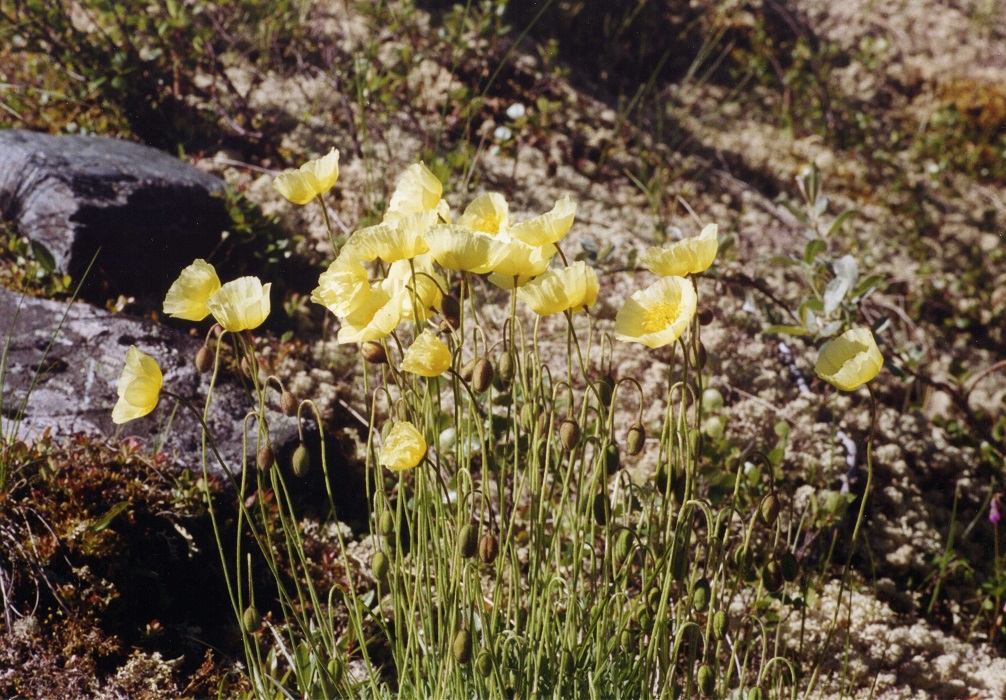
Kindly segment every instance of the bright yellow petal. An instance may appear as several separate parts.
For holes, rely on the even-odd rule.
[[[705,227],[698,236],[671,243],[661,247],[650,247],[640,258],[642,263],[654,273],[663,276],[682,276],[702,272],[710,267],[718,251],[718,225],[712,224]]]
[[[425,235],[432,257],[444,268],[481,274],[489,272],[500,258],[505,254],[503,243],[495,237],[473,231],[458,225],[441,225],[433,228]]]
[[[319,159],[309,161],[296,170],[287,171],[275,177],[273,181],[273,188],[292,203],[303,205],[331,189],[337,180],[339,173],[339,152],[333,148],[329,154]]]
[[[206,305],[207,300],[220,289],[221,285],[214,266],[201,259],[197,259],[183,270],[167,292],[164,302],[164,312],[174,317],[192,321],[201,321],[210,313]]]
[[[441,200],[443,186],[439,179],[422,163],[416,163],[408,168],[402,176],[390,200],[384,221],[393,221],[408,215],[423,211],[436,210]]]
[[[533,246],[541,246],[558,242],[565,236],[571,227],[575,216],[577,205],[570,200],[568,195],[562,199],[557,201],[551,211],[539,216],[515,225],[509,229],[510,235],[516,239]]]
[[[484,193],[473,199],[458,220],[458,224],[474,231],[494,235],[507,228],[509,223],[508,210],[508,205],[503,195],[496,193]]]
[[[518,295],[538,315],[548,315],[562,312],[570,309],[576,312],[590,308],[596,302],[599,284],[595,270],[582,261],[577,261],[573,265],[558,271],[549,271],[518,289]]]
[[[677,340],[687,329],[696,311],[697,299],[694,288],[690,282],[680,277],[664,277],[645,289],[635,292],[625,303],[616,315],[615,334],[618,340],[640,343],[652,348],[665,346]]]
[[[270,313],[270,295],[271,283],[263,285],[258,278],[247,276],[224,284],[219,291],[207,301],[207,306],[218,323],[228,332],[238,332],[255,328],[262,324]]]
[[[370,262],[379,259],[389,263],[412,258],[429,250],[423,235],[437,222],[437,213],[433,211],[423,211],[408,215],[394,221],[385,222],[359,230],[352,234],[343,247],[342,254],[351,256],[363,262]]]
[[[842,391],[852,391],[871,380],[878,374],[884,363],[884,359],[869,328],[855,328],[847,331],[840,336],[828,342],[821,349],[815,367],[815,373]]]
[[[427,451],[427,444],[423,436],[410,421],[399,421],[393,425],[379,454],[379,461],[381,465],[393,470],[400,471],[414,468],[421,462]]]
[[[311,300],[324,306],[338,316],[345,317],[361,306],[365,301],[370,292],[370,286],[367,271],[363,264],[349,256],[341,254],[319,278],[319,286],[312,292]]]
[[[406,351],[401,364],[401,370],[427,377],[436,377],[446,371],[451,365],[451,353],[447,345],[432,332],[428,330],[424,330]]]
[[[442,301],[442,289],[446,288],[446,283],[442,276],[433,271],[432,258],[428,255],[419,255],[411,261],[398,261],[390,266],[386,280],[381,283],[391,296],[398,295],[401,299],[401,317],[405,320],[412,320],[416,311],[420,314],[418,320],[423,321],[439,309]]]
[[[121,424],[146,415],[153,411],[159,401],[159,395],[163,382],[163,376],[159,367],[153,358],[140,351],[134,346],[130,346],[126,356],[124,367],[117,386],[118,400],[112,411],[113,423]]]
[[[519,240],[513,239],[506,235],[496,237],[502,245],[501,253],[493,264],[492,271],[502,277],[533,278],[545,272],[558,249],[550,244],[543,246],[529,245]]]
[[[337,336],[337,342],[341,344],[352,343],[361,343],[372,340],[379,340],[391,333],[402,319],[402,307],[405,291],[391,295],[382,283],[372,286],[364,303],[345,318]]]

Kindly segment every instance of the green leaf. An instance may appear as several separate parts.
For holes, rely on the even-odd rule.
[[[808,331],[802,327],[793,325],[772,325],[761,332],[764,334],[785,334],[797,336],[807,336],[811,334]]]
[[[33,258],[39,263],[46,273],[53,273],[56,269],[57,265],[54,257],[47,247],[39,241],[32,239],[30,243]]]
[[[825,235],[826,237],[838,231],[843,226],[845,222],[857,213],[855,209],[842,212],[839,216],[837,216]]]
[[[112,506],[106,513],[95,520],[88,526],[89,531],[94,534],[100,533],[109,527],[116,517],[126,510],[130,505],[128,501],[122,501]]]
[[[773,264],[789,267],[799,264],[799,261],[789,257],[781,256],[774,256],[768,259]]]
[[[852,291],[851,294],[852,297],[862,297],[870,293],[879,286],[883,282],[883,278],[878,275],[869,275],[858,283]]]
[[[803,258],[804,262],[808,264],[812,264],[820,253],[824,252],[827,248],[827,243],[822,239],[813,239],[808,241],[805,247]]]

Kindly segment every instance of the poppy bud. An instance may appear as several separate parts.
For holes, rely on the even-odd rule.
[[[714,317],[712,309],[706,306],[701,306],[698,308],[697,315],[698,319],[701,326],[708,326],[712,322]]]
[[[615,544],[614,554],[617,562],[622,562],[626,560],[632,552],[632,548],[634,541],[634,533],[627,528],[620,531]]]
[[[623,652],[630,653],[637,648],[637,643],[636,636],[631,629],[626,628],[620,633],[619,638],[621,648]]]
[[[535,414],[534,405],[530,403],[526,403],[521,407],[520,414],[520,425],[525,431],[529,432],[534,429],[535,419]]]
[[[467,523],[460,528],[458,535],[458,552],[461,557],[465,559],[471,558],[478,552],[479,546],[479,540],[478,529],[476,525],[471,523]]]
[[[564,649],[560,658],[560,666],[563,676],[567,678],[573,675],[575,670],[574,657],[571,651],[567,649]]]
[[[751,550],[746,544],[741,544],[734,550],[733,557],[733,562],[735,567],[739,573],[746,573],[752,565],[753,557]]]
[[[759,687],[753,687],[747,692],[746,700],[763,700],[764,696],[762,689]]]
[[[388,360],[386,351],[383,345],[374,341],[366,341],[360,347],[361,353],[365,361],[372,364],[385,364]]]
[[[487,678],[492,674],[493,662],[491,653],[487,649],[483,649],[477,654],[475,665],[478,672],[483,678]]]
[[[194,360],[195,367],[199,373],[206,373],[212,369],[214,362],[214,352],[204,343],[196,353]]]
[[[472,649],[472,634],[466,629],[461,629],[456,634],[452,644],[452,653],[455,660],[459,665],[464,665],[468,663],[471,657]]]
[[[696,360],[696,365],[700,370],[705,368],[707,362],[708,356],[706,349],[703,343],[700,341],[698,345],[697,355]]]
[[[580,430],[578,424],[572,418],[565,418],[560,425],[560,440],[564,449],[568,452],[573,450],[578,446],[580,438]]]
[[[607,476],[612,476],[618,471],[620,463],[620,455],[618,445],[614,443],[609,443],[605,449],[603,458],[605,470]]]
[[[782,555],[780,559],[780,567],[785,581],[790,582],[795,581],[799,574],[800,565],[793,553],[787,550]]]
[[[285,389],[281,394],[280,402],[282,411],[286,416],[291,417],[295,416],[297,414],[299,406],[299,401],[293,393]]]
[[[512,354],[508,351],[504,351],[499,355],[497,370],[501,381],[504,385],[508,385],[512,381],[515,372],[515,368]]]
[[[480,560],[485,564],[492,564],[498,555],[499,545],[497,538],[488,533],[480,539],[478,548]]]
[[[716,612],[713,617],[712,626],[713,635],[716,640],[722,641],[725,637],[729,628],[729,617],[727,612],[721,609]]]
[[[707,578],[703,577],[696,582],[693,588],[691,601],[693,609],[698,612],[704,612],[708,607],[710,600],[710,584]]]
[[[391,512],[386,509],[380,516],[378,524],[378,533],[385,536],[391,535],[394,530],[394,518]]]
[[[641,453],[645,444],[646,438],[646,434],[644,426],[639,422],[635,422],[629,429],[626,440],[627,453],[631,456],[635,456]]]
[[[265,472],[269,470],[275,462],[275,458],[273,450],[269,445],[265,445],[258,452],[256,460],[256,466],[260,472]]]
[[[482,358],[474,364],[472,379],[472,389],[477,393],[482,393],[489,387],[492,381],[494,369],[491,362],[486,358]]]
[[[465,382],[469,382],[472,380],[477,359],[473,358],[463,365],[459,373],[461,380]]]
[[[382,582],[386,581],[390,567],[390,561],[387,555],[381,551],[374,552],[371,562],[371,569],[374,576],[377,581]]]
[[[592,509],[595,521],[599,526],[604,526],[607,522],[607,511],[609,505],[605,494],[599,493],[594,496]]]
[[[704,664],[699,667],[697,674],[697,686],[701,695],[705,697],[710,697],[713,693],[715,686],[715,674],[711,666]]]
[[[774,525],[778,517],[780,510],[780,505],[778,496],[774,493],[770,493],[762,499],[759,510],[762,519],[770,528]]]
[[[293,474],[299,478],[304,478],[310,470],[310,456],[308,450],[304,444],[300,443],[294,451],[291,461]]]
[[[248,606],[244,611],[242,618],[244,628],[247,633],[255,633],[262,627],[262,617],[254,606]]]
[[[452,295],[444,296],[442,300],[441,310],[445,319],[453,329],[458,329],[461,324],[461,308],[459,300]]]
[[[612,400],[615,383],[614,379],[611,374],[607,374],[596,383],[596,387],[599,398],[603,406],[608,407]]]
[[[777,561],[773,560],[768,562],[762,571],[762,582],[765,588],[771,593],[777,592],[781,589],[784,582],[784,576],[780,565]]]

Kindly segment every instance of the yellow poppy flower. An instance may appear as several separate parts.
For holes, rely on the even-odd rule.
[[[506,253],[503,242],[496,237],[473,231],[459,225],[441,225],[433,228],[426,235],[426,241],[429,246],[431,256],[444,268],[481,274],[491,271],[495,265]]]
[[[339,151],[333,148],[327,155],[319,159],[309,161],[296,170],[287,171],[274,178],[273,183],[274,189],[291,202],[301,205],[308,203],[316,197],[330,190],[337,181],[339,173]]]
[[[385,222],[392,222],[409,215],[425,211],[434,211],[445,221],[450,221],[449,208],[446,202],[441,199],[443,187],[439,179],[422,163],[415,163],[403,173],[391,198],[384,218]]]
[[[414,314],[418,310],[420,322],[434,313],[440,308],[442,297],[441,289],[446,288],[446,282],[441,276],[433,271],[432,258],[428,255],[419,255],[410,262],[403,260],[394,263],[390,266],[386,280],[381,283],[391,296],[398,296],[401,300],[401,318],[405,320],[413,320]],[[413,281],[413,267],[415,271],[415,278]]]
[[[489,278],[490,282],[504,289],[512,289],[515,284],[520,287],[546,271],[558,248],[550,244],[542,246],[530,245],[512,238],[507,234],[502,234],[496,238],[502,246],[491,269],[493,273]]]
[[[221,289],[221,284],[214,267],[202,259],[197,259],[183,270],[167,292],[163,306],[164,312],[174,317],[192,321],[201,321],[210,313],[206,304],[207,300]]]
[[[263,285],[258,278],[249,276],[239,278],[223,285],[207,302],[207,306],[217,322],[227,331],[234,332],[253,329],[262,324],[270,313],[270,295],[271,283]]]
[[[680,277],[672,276],[663,278],[645,289],[635,292],[625,303],[616,315],[615,334],[617,339],[628,342],[637,342],[652,348],[662,347],[676,341],[687,329],[697,309],[697,298],[692,283]]]
[[[577,261],[572,265],[557,271],[549,271],[520,288],[516,294],[537,314],[543,316],[562,312],[570,309],[576,312],[590,308],[596,301],[599,289],[599,281],[595,270],[583,261]]]
[[[852,391],[871,380],[878,374],[884,363],[884,359],[869,328],[853,328],[825,344],[821,349],[815,365],[815,373],[821,378],[843,391]]]
[[[456,223],[473,231],[494,235],[506,229],[509,223],[508,205],[503,195],[496,193],[484,193],[473,199]]]
[[[410,421],[399,421],[393,425],[379,454],[379,461],[381,465],[393,470],[400,471],[414,468],[421,462],[427,452],[427,444],[423,436]]]
[[[557,201],[552,210],[537,217],[519,223],[509,228],[509,233],[513,238],[533,246],[542,246],[558,242],[567,234],[572,225],[575,216],[577,205],[567,196]]]
[[[389,292],[387,284],[379,283],[372,286],[364,302],[352,312],[346,316],[337,336],[338,344],[357,343],[382,339],[392,332],[402,319],[402,306],[407,295],[404,291],[393,294]]]
[[[158,403],[160,391],[163,383],[163,375],[156,361],[151,357],[140,351],[133,345],[127,351],[124,367],[117,386],[118,400],[112,411],[112,419],[115,424],[123,424],[129,421],[146,415],[152,412]]]
[[[363,262],[371,262],[378,258],[389,263],[411,258],[430,250],[423,236],[437,221],[437,211],[421,211],[359,230],[352,234],[343,247],[341,253]]]
[[[406,351],[401,364],[401,370],[427,377],[436,377],[446,371],[451,365],[451,352],[445,343],[429,330],[424,330]]]
[[[341,253],[319,277],[319,285],[312,293],[311,300],[326,307],[339,317],[345,317],[361,306],[365,301],[370,292],[370,285],[366,268],[358,261]]]
[[[718,225],[710,224],[703,229],[698,236],[688,238],[659,247],[651,247],[640,257],[641,261],[650,271],[662,276],[682,276],[702,272],[710,267],[718,251]]]

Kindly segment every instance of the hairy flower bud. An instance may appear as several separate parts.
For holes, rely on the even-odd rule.
[[[559,432],[560,436],[560,440],[563,447],[567,452],[574,450],[579,445],[580,437],[580,430],[576,421],[571,418],[566,418],[561,422]]]
[[[715,673],[711,666],[704,664],[699,667],[697,674],[697,686],[701,695],[705,697],[711,697],[715,688]]]
[[[614,554],[617,562],[623,562],[631,554],[634,541],[634,534],[631,529],[625,528],[620,531],[615,544]]]
[[[787,550],[782,555],[780,559],[780,567],[785,581],[792,582],[796,580],[799,575],[800,569],[800,565],[793,553]]]
[[[759,512],[763,521],[770,527],[774,525],[778,517],[780,510],[780,504],[778,496],[774,493],[768,493],[762,500],[759,508]]]
[[[497,538],[489,533],[483,535],[479,543],[479,557],[482,563],[489,565],[493,563],[498,555],[499,545]]]
[[[459,300],[453,295],[444,296],[442,300],[441,310],[445,319],[453,329],[458,329],[461,324],[461,306]]]
[[[390,568],[390,561],[387,555],[381,551],[376,551],[371,560],[371,569],[374,576],[377,581],[382,582],[386,581]]]
[[[461,557],[465,559],[473,557],[478,552],[479,546],[479,537],[477,524],[467,523],[460,528],[458,535],[458,552]]]
[[[600,527],[607,523],[609,506],[607,498],[604,493],[599,493],[594,496],[592,508],[595,521]]]
[[[696,582],[692,589],[691,600],[693,609],[699,612],[704,612],[708,607],[710,600],[710,583],[708,579],[704,577]]]
[[[280,402],[282,412],[289,417],[293,417],[297,414],[299,406],[299,400],[293,393],[285,389],[281,394]]]
[[[503,351],[500,355],[498,361],[497,369],[500,379],[504,386],[509,385],[513,378],[515,373],[515,367],[512,355],[509,351]]]
[[[378,533],[385,536],[391,535],[394,530],[394,517],[389,510],[385,510],[381,515],[378,522]]]
[[[472,388],[475,393],[482,393],[489,387],[492,381],[494,370],[492,364],[488,359],[483,357],[476,362],[473,368],[472,381]]]
[[[716,612],[713,617],[712,626],[713,635],[716,640],[721,641],[725,638],[729,628],[729,616],[727,611],[721,609]]]
[[[372,364],[386,364],[388,361],[387,353],[383,345],[374,341],[367,341],[361,344],[360,349],[362,355],[365,361]]]
[[[643,424],[637,421],[630,426],[626,440],[626,445],[627,453],[631,456],[635,456],[641,453],[644,447],[646,439],[646,433]]]
[[[254,606],[249,606],[243,611],[242,620],[244,628],[247,633],[254,633],[261,629],[262,623],[262,617]]]
[[[777,561],[773,560],[767,563],[762,571],[762,582],[766,590],[772,593],[778,592],[782,588],[784,581],[784,576],[780,565]]]
[[[487,678],[492,674],[493,666],[493,661],[491,653],[486,649],[481,649],[477,656],[475,663],[476,669],[483,678]]]
[[[618,471],[620,464],[620,454],[618,444],[611,443],[606,446],[603,457],[605,470],[607,476],[612,476]]]
[[[293,474],[299,478],[304,478],[308,473],[310,469],[310,455],[308,450],[304,444],[300,443],[294,451],[291,461]]]
[[[455,636],[452,645],[452,656],[459,665],[464,665],[468,663],[471,657],[472,651],[472,634],[466,629],[460,629]]]
[[[471,382],[473,377],[475,367],[477,360],[473,358],[463,365],[459,373],[461,380],[465,382]]]
[[[700,306],[697,311],[697,315],[700,325],[707,326],[712,323],[714,317],[712,309],[706,306]]]
[[[274,453],[271,447],[267,443],[258,451],[256,459],[256,466],[260,472],[266,472],[272,467],[275,461]]]
[[[214,360],[215,359],[213,350],[206,344],[203,344],[196,353],[194,360],[195,367],[199,373],[205,373],[209,371],[213,368]]]

